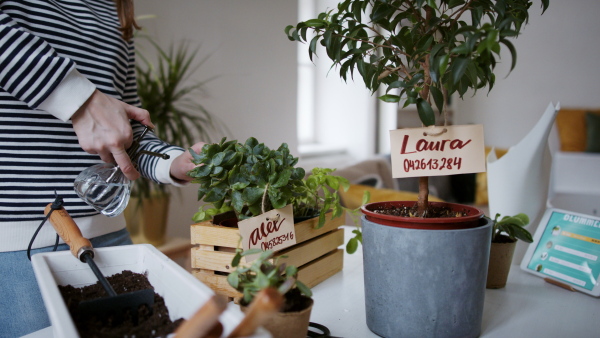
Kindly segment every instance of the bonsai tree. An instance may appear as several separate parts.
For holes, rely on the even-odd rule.
[[[281,257],[273,258],[274,254],[271,250],[263,251],[259,249],[252,249],[244,251],[237,249],[236,254],[232,260],[231,266],[236,269],[228,275],[227,280],[232,287],[244,294],[240,302],[244,305],[250,304],[254,297],[262,290],[269,287],[276,288],[286,299],[282,312],[289,311],[294,304],[293,297],[312,297],[312,291],[307,286],[297,279],[298,269],[294,266],[283,263],[278,263]],[[260,253],[260,256],[247,267],[240,266],[242,257]]]
[[[529,16],[528,11],[532,3],[528,0],[490,1],[456,0],[346,0],[339,3],[337,8],[321,13],[316,18],[285,27],[285,32],[291,41],[307,42],[310,59],[317,53],[318,43],[324,47],[327,55],[338,69],[340,77],[346,81],[358,71],[368,89],[375,93],[383,86],[386,93],[378,98],[386,102],[402,103],[404,107],[415,104],[423,126],[435,125],[436,121],[435,109],[446,119],[446,105],[449,97],[457,93],[461,98],[471,89],[475,95],[477,90],[486,87],[492,88],[495,82],[494,70],[503,48],[507,48],[511,56],[511,71],[516,65],[516,51],[509,39],[517,37]],[[418,216],[427,217],[428,197],[428,177],[421,177],[419,183]],[[549,0],[541,0],[543,11],[547,9]]]
[[[192,161],[198,166],[188,173],[198,185],[198,199],[206,202],[193,217],[194,222],[205,221],[218,214],[233,210],[239,220],[245,219],[259,215],[269,210],[282,208],[289,204],[293,204],[294,216],[319,216],[318,228],[322,227],[326,220],[326,213],[332,210],[332,218],[343,216],[344,210],[349,211],[341,205],[338,189],[348,189],[349,183],[344,177],[331,175],[334,169],[314,168],[312,174],[305,179],[305,169],[296,166],[298,158],[292,156],[286,142],[274,151],[251,137],[242,144],[235,140],[227,141],[225,137],[218,143],[206,144],[199,155],[191,150],[193,157]]]
[[[526,214],[520,213],[514,216],[505,216],[499,221],[500,214],[497,213],[493,221],[492,238],[492,243],[505,243],[518,241],[518,239],[528,243],[533,242],[533,238],[529,231],[523,227],[529,224],[529,218]]]

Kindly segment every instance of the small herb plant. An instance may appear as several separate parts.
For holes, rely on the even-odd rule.
[[[206,202],[193,217],[194,222],[209,220],[214,215],[234,210],[239,220],[257,216],[269,210],[282,208],[292,203],[295,217],[319,215],[318,229],[326,222],[326,213],[332,210],[332,218],[343,216],[344,211],[355,212],[341,205],[338,189],[348,189],[349,181],[341,176],[330,175],[335,169],[315,168],[310,176],[305,179],[305,169],[295,166],[299,159],[291,155],[288,146],[284,143],[276,150],[271,150],[251,136],[244,144],[234,141],[228,141],[224,138],[218,143],[205,145],[200,154],[192,152],[194,164],[200,165],[188,173],[198,185],[198,199]]]
[[[293,266],[278,262],[281,257],[273,258],[274,253],[270,250],[266,251],[262,251],[259,249],[252,249],[244,251],[238,248],[231,264],[236,269],[228,275],[227,280],[230,285],[237,290],[243,293],[242,304],[250,304],[258,292],[268,287],[276,288],[283,296],[295,289],[301,294],[307,297],[312,297],[312,291],[304,284],[297,279],[298,269]],[[260,253],[260,256],[247,267],[240,266],[242,257]]]
[[[529,218],[526,214],[520,213],[514,216],[505,216],[499,221],[500,214],[497,213],[493,221],[493,227],[492,242],[504,242],[507,238],[513,242],[519,239],[525,242],[530,243],[534,241],[529,231],[524,228],[529,222]],[[504,241],[501,239],[504,238]]]

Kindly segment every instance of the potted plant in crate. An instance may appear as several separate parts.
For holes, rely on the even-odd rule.
[[[516,245],[518,239],[528,243],[533,242],[532,234],[524,228],[529,222],[529,217],[525,214],[521,213],[514,216],[505,216],[499,221],[500,214],[497,213],[492,223],[492,234],[491,247],[487,280],[486,285],[487,288],[503,288],[506,284]]]
[[[404,102],[404,106],[415,104],[423,126],[434,126],[436,121],[435,106],[445,121],[448,98],[456,94],[462,98],[469,90],[475,91],[487,86],[491,89],[495,81],[494,71],[502,46],[506,47],[512,56],[511,71],[516,61],[516,51],[509,39],[517,36],[528,18],[531,1],[407,0],[344,0],[334,9],[321,13],[317,17],[285,28],[288,38],[293,41],[308,42],[308,51],[311,59],[321,44],[344,80],[358,72],[373,94],[385,86],[386,93],[378,98],[387,102]],[[477,336],[481,329],[482,311],[492,223],[478,210],[459,205],[436,205],[428,202],[428,177],[420,177],[418,202],[392,202],[364,206],[363,231],[366,311],[368,328],[382,336],[402,335],[407,336],[438,335]],[[430,218],[434,206],[449,209],[451,217]],[[434,225],[440,222],[463,222],[465,213],[468,219],[466,224],[453,226],[452,231]],[[389,209],[401,216],[379,217]],[[543,9],[548,8],[548,0],[541,0]]]
[[[294,266],[279,262],[279,258],[274,258],[273,252],[254,249],[243,251],[238,249],[231,263],[235,270],[227,276],[228,283],[243,294],[242,298],[239,302],[243,309],[247,309],[259,292],[267,288],[275,288],[282,295],[284,300],[280,310],[262,325],[275,337],[291,338],[295,337],[302,338],[306,337],[313,302],[311,290],[305,284],[298,280],[298,269]],[[261,255],[252,262],[250,266],[240,266],[242,257],[257,254]]]
[[[148,38],[149,43],[157,52],[157,64],[150,62],[147,58],[140,54],[141,63],[136,66],[138,94],[143,108],[149,111],[150,117],[156,126],[154,131],[157,136],[168,143],[176,145],[190,145],[199,139],[206,140],[210,139],[211,131],[220,130],[221,125],[215,118],[202,104],[195,101],[191,95],[204,92],[206,83],[212,79],[188,83],[189,79],[207,59],[207,57],[195,63],[198,49],[190,50],[189,45],[185,43],[178,46],[172,46],[167,50],[162,49],[156,42]],[[165,185],[158,184],[148,179],[140,178],[134,182],[131,201],[125,213],[128,229],[136,242],[145,242],[155,245],[161,245],[165,239],[166,223],[170,198],[170,194]]]
[[[210,286],[228,296],[236,297],[226,285],[225,276],[232,271],[230,262],[241,235],[237,222],[261,215],[268,211],[292,205],[294,217],[295,244],[276,254],[286,255],[288,260],[298,267],[301,273],[309,276],[304,278],[311,287],[341,270],[343,263],[343,252],[337,248],[344,243],[344,232],[339,227],[344,223],[343,212],[357,212],[341,206],[338,189],[347,189],[350,183],[343,177],[332,175],[333,169],[317,168],[307,177],[304,169],[296,166],[298,159],[291,155],[287,145],[283,142],[278,149],[271,149],[251,137],[243,143],[224,139],[217,143],[205,145],[199,155],[192,151],[194,163],[199,166],[188,173],[198,185],[198,199],[205,203],[193,217],[192,234],[192,243],[200,245],[192,251],[192,265],[195,275]],[[358,247],[349,244],[350,249]]]

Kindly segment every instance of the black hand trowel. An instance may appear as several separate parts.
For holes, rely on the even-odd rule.
[[[87,263],[97,278],[108,295],[108,297],[100,298],[81,302],[78,307],[78,312],[82,315],[87,316],[91,315],[96,316],[101,319],[106,319],[110,317],[113,322],[118,323],[123,321],[128,310],[135,325],[137,325],[138,317],[138,310],[140,306],[147,306],[150,312],[154,303],[154,289],[147,289],[121,294],[117,294],[107,280],[103,275],[94,261],[94,251],[91,243],[87,238],[83,237],[81,231],[65,209],[62,207],[52,212],[49,219],[57,233],[70,248],[71,253],[82,262]],[[45,210],[46,215],[50,212],[52,203],[49,203]]]

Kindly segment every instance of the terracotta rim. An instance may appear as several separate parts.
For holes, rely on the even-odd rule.
[[[411,207],[415,205],[416,201],[387,201],[385,202],[377,202],[371,203],[361,206],[362,213],[365,214],[367,220],[378,224],[395,227],[421,229],[437,230],[460,229],[464,229],[477,227],[481,225],[480,219],[484,216],[483,211],[475,207],[462,204],[442,202],[429,202],[430,205],[439,206],[448,206],[454,211],[464,211],[468,216],[460,217],[426,218],[416,217],[406,217],[387,215],[373,212],[373,210],[407,206]]]

